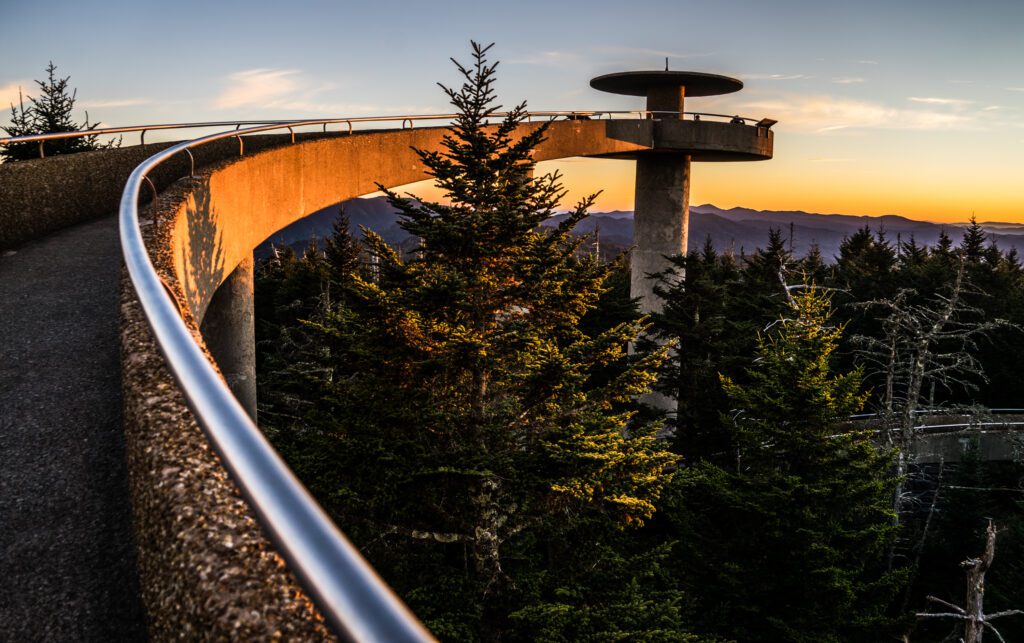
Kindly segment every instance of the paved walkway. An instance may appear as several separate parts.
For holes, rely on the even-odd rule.
[[[145,638],[135,565],[122,430],[118,351],[117,287],[121,260],[115,216],[55,233],[9,254],[0,250],[0,641],[133,641]]]

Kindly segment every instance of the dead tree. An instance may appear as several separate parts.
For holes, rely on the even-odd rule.
[[[926,599],[954,611],[949,612],[933,613],[916,613],[918,619],[940,618],[964,620],[964,632],[963,643],[981,643],[985,629],[992,631],[1001,643],[1007,643],[991,622],[996,619],[1014,615],[1024,615],[1024,611],[1015,609],[1002,611],[992,614],[985,614],[984,609],[985,575],[994,560],[997,530],[993,522],[989,520],[986,532],[986,547],[980,558],[969,558],[960,564],[965,571],[967,583],[964,608],[930,595]]]
[[[1008,325],[1004,320],[983,320],[983,311],[964,300],[968,294],[983,295],[965,280],[965,266],[962,261],[955,277],[947,292],[939,292],[922,302],[913,289],[902,289],[893,298],[868,301],[857,306],[881,314],[882,337],[857,336],[852,339],[858,347],[858,356],[871,375],[882,378],[884,383],[880,406],[881,414],[888,422],[886,436],[889,445],[901,451],[909,449],[916,425],[916,417],[923,406],[933,407],[936,387],[951,391],[956,389],[977,390],[979,381],[987,381],[982,365],[975,356],[978,349],[978,341],[997,329]]]
[[[982,365],[976,356],[979,341],[995,330],[1009,325],[1005,320],[984,320],[980,309],[967,303],[965,296],[982,293],[972,287],[965,279],[965,264],[961,262],[954,280],[948,289],[922,301],[914,290],[904,289],[891,298],[863,302],[857,306],[881,315],[882,337],[858,336],[852,337],[860,361],[866,366],[869,377],[880,378],[883,382],[879,413],[886,445],[895,450],[895,473],[901,480],[907,476],[911,448],[916,435],[917,420],[921,409],[934,407],[936,387],[950,391],[958,389],[976,390],[979,382],[987,381]],[[901,483],[894,500],[894,510],[898,516],[905,508],[904,487]]]

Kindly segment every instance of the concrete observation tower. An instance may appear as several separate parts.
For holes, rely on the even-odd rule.
[[[639,298],[642,312],[660,311],[661,303],[653,291],[653,282],[647,275],[666,269],[669,265],[665,255],[678,255],[687,251],[691,161],[750,161],[771,159],[773,154],[773,133],[769,130],[776,121],[768,119],[758,121],[725,115],[684,113],[684,98],[725,94],[739,91],[744,86],[740,80],[720,75],[695,72],[666,71],[636,71],[608,74],[591,79],[590,86],[599,90],[623,95],[645,96],[651,148],[615,156],[636,159],[636,178],[634,220],[634,246],[631,263],[631,295]]]

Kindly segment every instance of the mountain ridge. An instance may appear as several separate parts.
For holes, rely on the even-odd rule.
[[[878,215],[820,214],[798,210],[788,211],[757,210],[743,207],[720,208],[709,203],[690,207],[689,245],[691,249],[702,246],[709,236],[718,251],[731,250],[738,254],[748,254],[765,245],[770,229],[780,229],[797,256],[804,256],[815,243],[827,261],[838,255],[841,241],[867,225],[875,233],[883,232],[892,243],[912,237],[919,244],[933,246],[944,229],[957,242],[965,224],[944,224],[915,220],[895,214]],[[272,235],[256,250],[257,259],[269,256],[275,246],[289,246],[301,251],[312,239],[321,239],[330,235],[340,207],[345,208],[353,234],[362,235],[362,228],[375,232],[396,247],[410,249],[416,242],[398,223],[397,211],[387,203],[386,196],[353,199],[322,209]],[[608,212],[594,212],[577,225],[576,232],[582,235],[594,235],[598,231],[603,256],[610,256],[629,248],[633,241],[633,211],[616,210]],[[981,224],[989,238],[1005,251],[1014,247],[1024,252],[1024,224],[994,222]],[[568,215],[562,212],[545,221],[544,226],[555,226]]]

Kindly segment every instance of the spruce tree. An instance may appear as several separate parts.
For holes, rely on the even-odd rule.
[[[697,602],[694,613],[708,632],[744,641],[875,641],[884,639],[885,614],[898,579],[885,571],[885,552],[895,530],[891,525],[891,495],[894,482],[887,473],[892,457],[873,446],[871,433],[836,426],[863,405],[859,371],[835,375],[830,367],[842,330],[830,324],[828,297],[806,288],[792,298],[791,314],[760,339],[746,386],[724,379],[731,409],[724,418],[735,434],[738,448],[729,467],[707,463],[684,470],[677,478],[668,515],[679,538],[677,571]]]
[[[656,581],[659,557],[632,550],[628,531],[650,519],[675,458],[654,440],[655,427],[631,423],[630,400],[652,383],[664,351],[631,361],[624,348],[642,329],[628,320],[588,335],[579,326],[606,290],[613,267],[576,253],[579,242],[569,234],[593,199],[584,199],[556,230],[539,228],[565,195],[555,174],[533,179],[531,152],[544,139],[546,127],[524,128],[525,105],[516,106],[494,126],[486,123],[498,110],[493,85],[496,65],[486,62],[488,48],[473,44],[473,64],[456,64],[465,82],[457,89],[443,88],[459,114],[438,151],[416,151],[447,199],[439,203],[387,193],[406,230],[420,239],[418,249],[404,260],[377,235],[366,234],[366,249],[378,261],[372,276],[355,275],[345,301],[309,327],[321,334],[309,370],[329,374],[312,392],[307,432],[316,435],[315,450],[303,450],[297,463],[309,485],[386,578],[439,637],[454,640],[598,637],[682,639],[678,591]],[[562,618],[568,610],[583,618]]]
[[[56,73],[56,67],[51,61],[46,69],[47,77],[45,81],[35,80],[39,92],[38,97],[27,96],[30,106],[25,108],[24,100],[20,100],[17,108],[11,104],[11,124],[1,128],[10,136],[19,136],[88,130],[97,129],[100,123],[90,124],[87,111],[84,121],[80,123],[75,120],[73,114],[77,90],[68,87],[70,76],[61,78]],[[101,144],[96,135],[46,141],[43,145],[44,155],[66,154],[113,147],[119,144],[119,140]],[[39,157],[39,148],[36,142],[0,147],[0,159],[7,161],[27,160]]]
[[[752,347],[753,327],[732,315],[734,296],[732,292],[739,285],[739,272],[731,258],[718,255],[709,237],[701,250],[693,250],[689,255],[670,258],[672,267],[657,276],[655,292],[663,301],[663,310],[652,315],[654,333],[664,341],[677,343],[679,348],[662,370],[657,390],[677,400],[673,448],[687,460],[694,462],[728,453],[733,445],[732,436],[720,420],[720,412],[726,400],[719,377],[720,373],[734,373],[739,361],[745,361]]]

